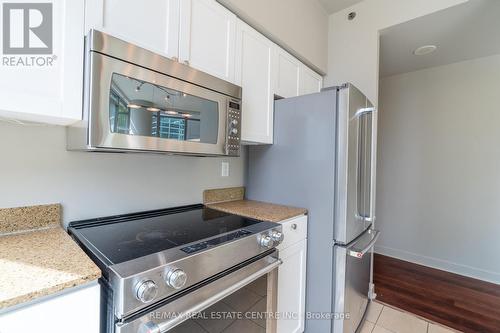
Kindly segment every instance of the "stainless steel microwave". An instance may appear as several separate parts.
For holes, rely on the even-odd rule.
[[[158,152],[204,156],[240,156],[241,108],[241,87],[235,85],[106,34],[92,29],[86,38],[83,121],[67,128],[67,146],[69,150],[120,152]]]

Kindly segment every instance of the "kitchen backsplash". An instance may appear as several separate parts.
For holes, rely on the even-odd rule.
[[[0,152],[1,156],[0,173],[0,208],[4,208],[57,203],[61,203],[63,210],[62,220],[64,225],[75,220],[197,203],[201,203],[203,199],[202,194],[205,189],[244,186],[245,148],[242,157],[232,158],[175,156],[160,154],[122,154],[71,152],[66,150],[65,128],[56,126],[32,125],[18,125],[0,122]],[[221,177],[221,161],[229,161],[230,168],[229,177]]]
[[[244,200],[245,188],[243,187],[231,187],[233,188],[228,188],[208,189],[203,192],[203,203],[206,204],[238,200]]]
[[[9,208],[4,208],[0,209],[0,235],[33,230],[43,228],[59,226],[61,221],[61,206],[58,204],[51,204],[49,205],[42,205],[21,207]]]

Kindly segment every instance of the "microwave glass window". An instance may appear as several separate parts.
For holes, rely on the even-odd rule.
[[[219,106],[216,102],[151,83],[114,73],[112,77],[110,91],[109,110],[110,132],[115,133],[162,138],[167,139],[217,144],[219,113]]]

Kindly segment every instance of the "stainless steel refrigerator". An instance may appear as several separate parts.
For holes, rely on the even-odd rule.
[[[249,147],[247,183],[247,198],[308,208],[306,296],[306,316],[305,331],[309,333],[354,333],[362,324],[369,300],[374,297],[372,279],[372,249],[379,233],[374,229],[375,213],[375,177],[377,112],[368,99],[352,84],[339,87],[328,88],[318,93],[275,101],[274,122],[274,145]]]

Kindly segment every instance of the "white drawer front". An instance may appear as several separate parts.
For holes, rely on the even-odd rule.
[[[288,248],[288,247],[297,243],[307,238],[307,216],[303,215],[286,221],[281,223],[283,227],[284,241],[278,246],[278,250],[282,250]]]

